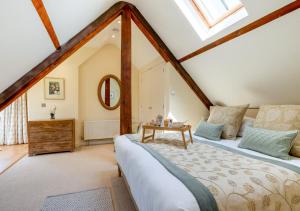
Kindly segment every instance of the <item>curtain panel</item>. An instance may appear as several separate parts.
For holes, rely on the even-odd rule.
[[[14,102],[0,113],[0,145],[6,145],[21,144],[28,143],[27,124],[27,98],[26,94],[25,94],[20,97]]]

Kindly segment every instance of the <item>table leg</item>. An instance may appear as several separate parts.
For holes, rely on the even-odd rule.
[[[152,139],[154,142],[155,135],[155,131],[156,133],[155,129],[153,129]]]
[[[143,128],[142,141],[142,143],[144,143],[145,135],[145,129]]]
[[[180,132],[182,133],[182,137],[184,144],[185,149],[187,149],[187,147],[185,137],[184,131]]]
[[[122,175],[121,170],[119,164],[117,164],[118,170],[118,177],[121,177]]]
[[[189,130],[190,140],[192,144],[193,142],[192,134],[191,131],[191,127]]]

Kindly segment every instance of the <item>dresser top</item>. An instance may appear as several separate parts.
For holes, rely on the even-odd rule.
[[[53,122],[68,121],[73,121],[76,119],[43,119],[39,120],[31,120],[27,122]]]

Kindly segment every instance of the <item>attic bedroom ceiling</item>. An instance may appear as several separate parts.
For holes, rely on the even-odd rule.
[[[182,63],[189,73],[212,102],[220,102],[230,105],[250,103],[254,106],[265,104],[300,104],[300,98],[295,90],[300,90],[300,84],[298,80],[300,76],[300,13],[299,9],[255,30]],[[0,51],[0,66],[3,77],[0,78],[0,93],[49,55],[56,51],[47,32],[33,6],[32,1],[27,1],[7,1],[1,2],[0,13],[0,24],[1,28],[0,39],[1,46]],[[138,0],[128,1],[134,4],[145,17],[166,44],[178,59],[276,10],[292,2],[288,0],[271,1],[251,0],[242,0],[249,15],[242,20],[203,42],[173,0],[154,0],[150,1]],[[115,0],[87,0],[42,0],[45,6],[59,41],[61,45],[66,42],[116,2]]]

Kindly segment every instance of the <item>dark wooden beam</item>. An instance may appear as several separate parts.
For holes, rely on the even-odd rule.
[[[142,15],[136,8],[134,5],[122,1],[115,4],[99,17],[76,35],[70,40],[50,55],[43,61],[23,76],[0,94],[0,111],[2,110],[24,93],[48,74],[55,68],[64,61],[86,43],[107,26],[123,12],[125,7],[130,9],[131,17],[140,29],[165,60],[173,65],[177,71],[207,108],[212,104],[209,100],[197,85],[188,73],[175,57]],[[130,131],[131,124],[126,123],[127,127],[126,132]],[[124,56],[124,63],[126,58],[129,59]]]
[[[43,78],[49,73],[56,67],[64,61],[86,43],[102,30],[120,15],[124,7],[129,3],[123,2],[118,2],[110,8],[100,16],[94,21],[86,27],[60,48],[54,52],[39,64],[31,70],[24,75],[18,80],[0,94],[0,111],[2,110],[16,99],[23,94],[35,84]]]
[[[132,133],[132,111],[131,86],[132,64],[131,55],[132,51],[131,28],[131,12],[129,7],[125,7],[122,13],[121,28],[121,93],[120,116],[120,134]]]
[[[154,30],[144,17],[138,10],[134,5],[130,5],[132,19],[138,27],[144,34],[151,43],[164,59],[166,62],[170,62],[176,70],[198,97],[204,104],[208,109],[212,104],[211,102],[198,86],[192,78],[185,69],[176,58],[169,49],[159,36]]]
[[[227,42],[238,37],[251,31],[268,23],[289,13],[300,8],[300,0],[297,0],[293,2],[269,14],[249,24],[244,27],[229,34],[197,50],[179,59],[179,62],[183,62],[188,60],[207,51]]]
[[[59,42],[53,27],[49,17],[42,1],[43,0],[32,0],[32,2],[35,8],[43,23],[54,45],[57,50],[60,46]]]

